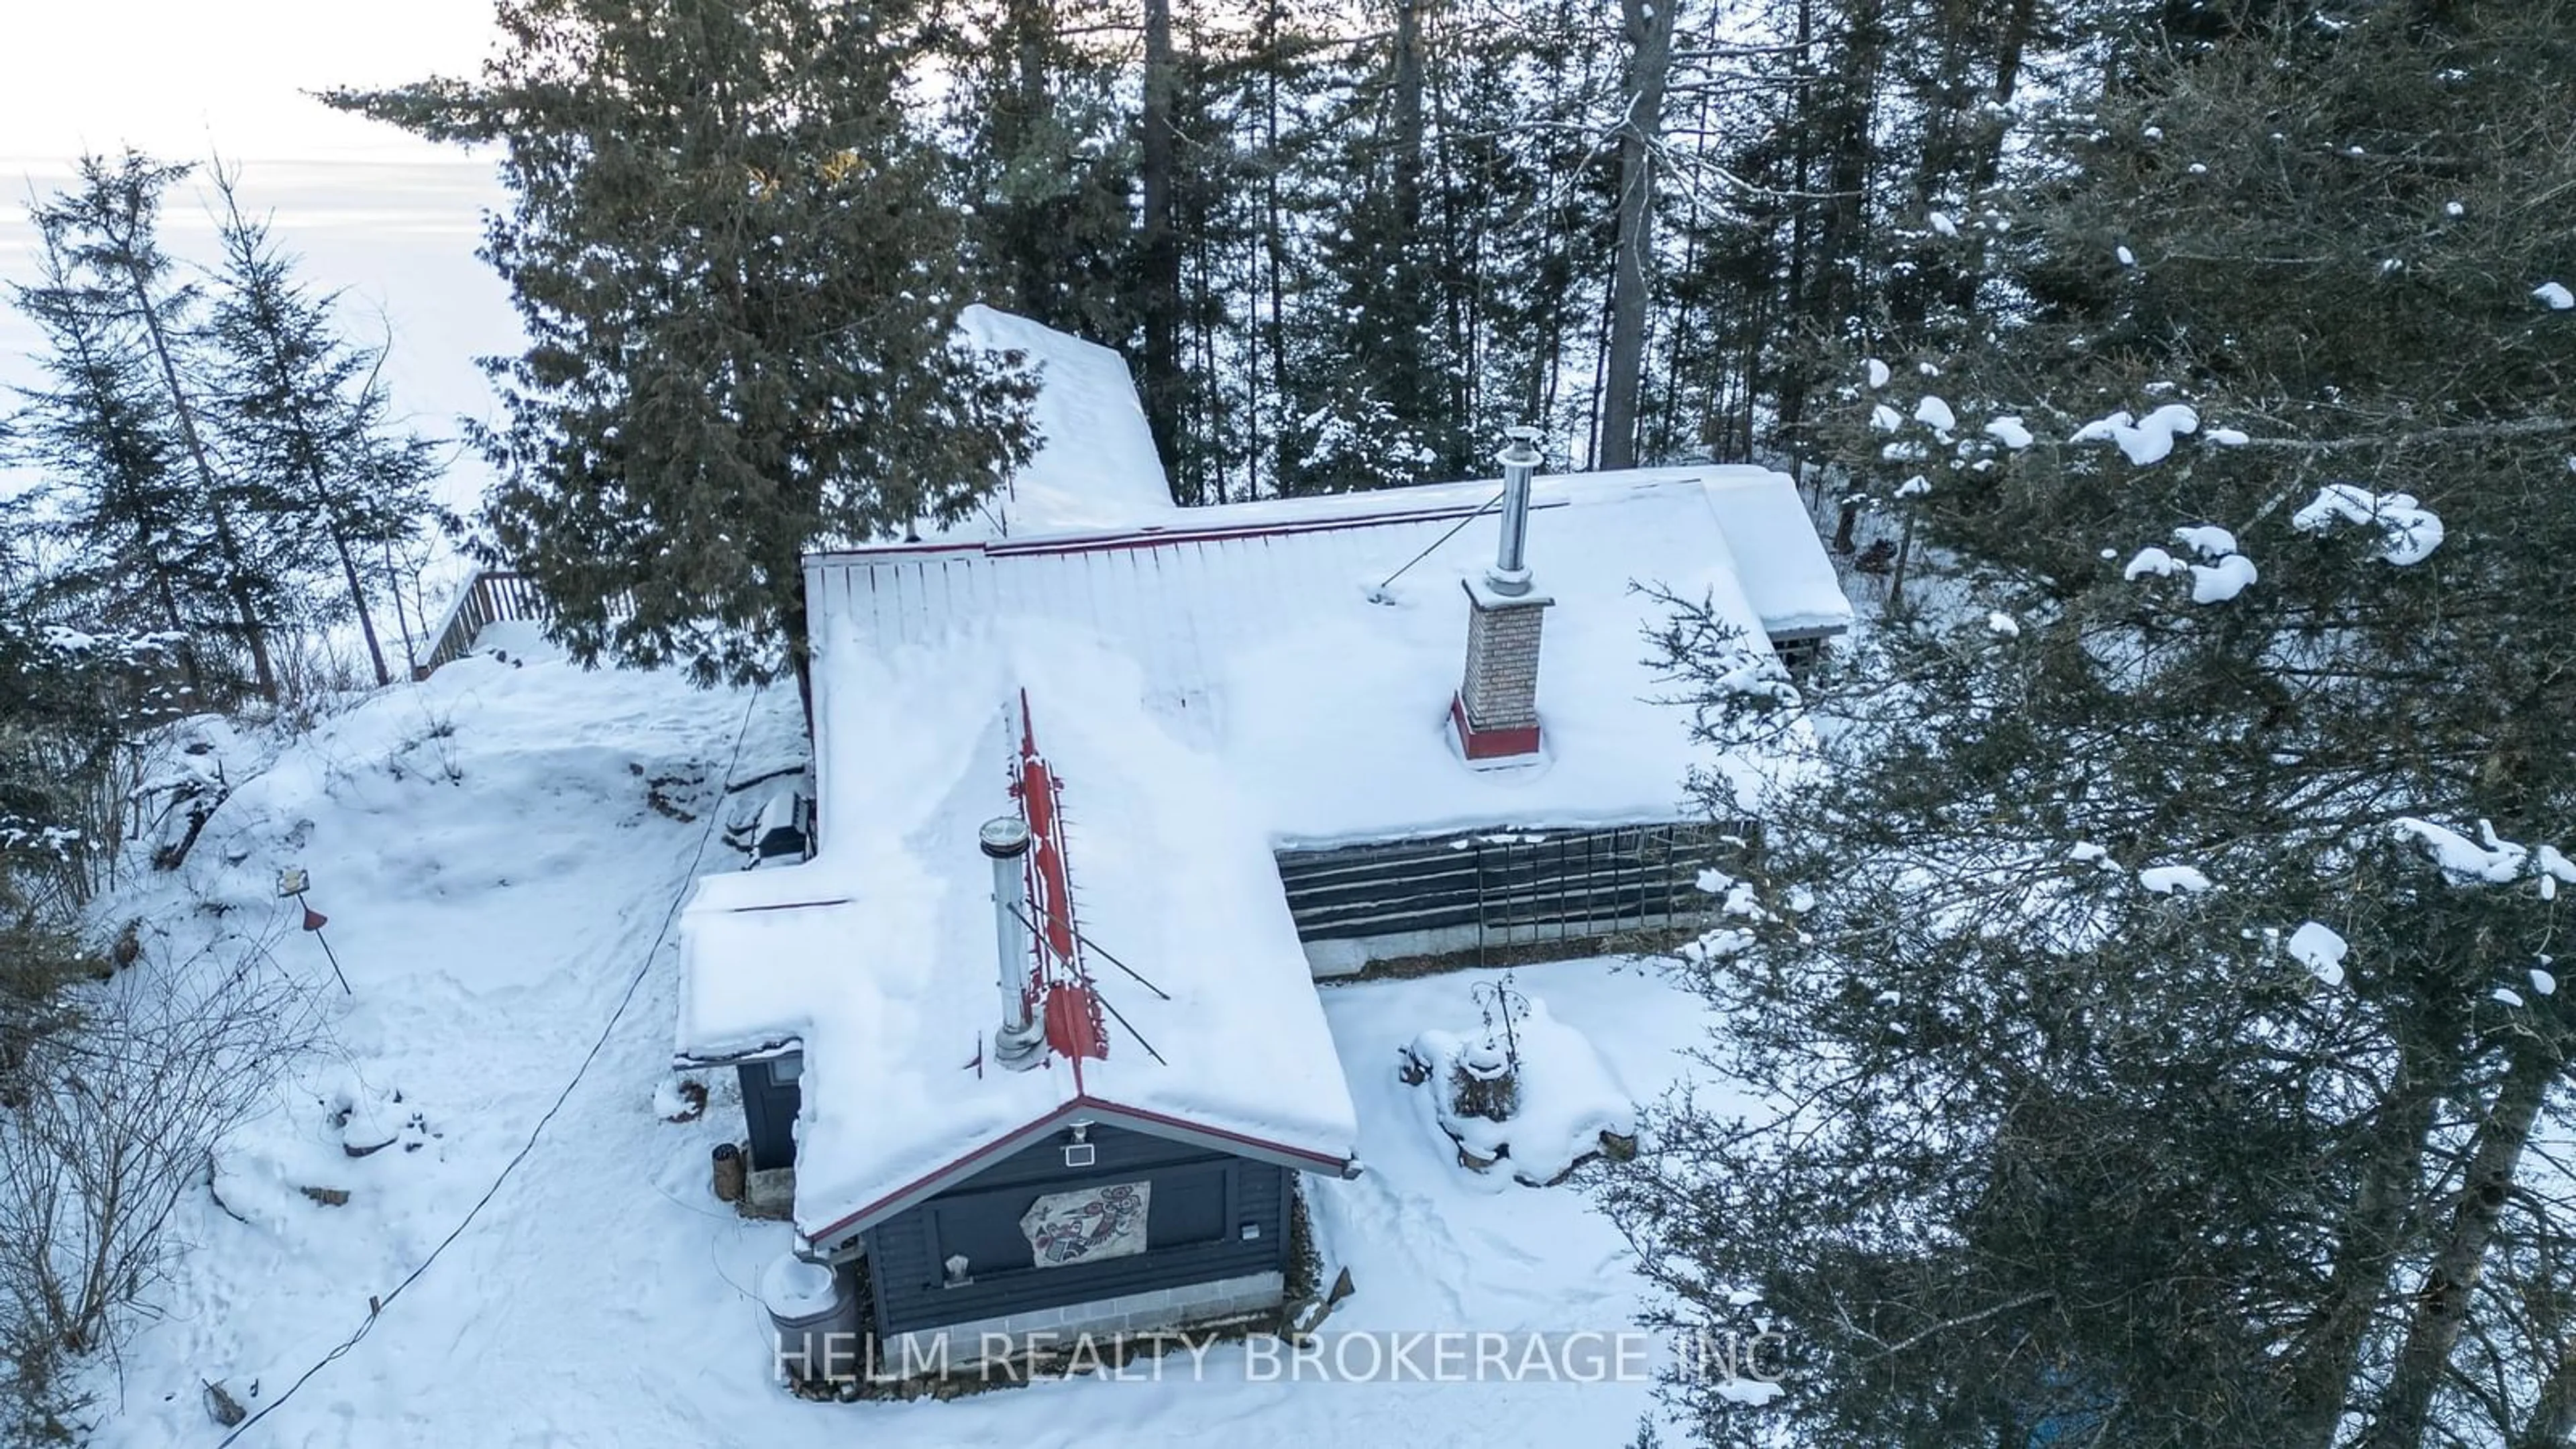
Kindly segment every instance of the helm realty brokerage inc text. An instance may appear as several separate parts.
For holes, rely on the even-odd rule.
[[[971,1344],[944,1337],[924,1343],[907,1337],[889,1345],[857,1333],[781,1339],[775,1368],[782,1377],[813,1381],[897,1384],[918,1379],[968,1377],[997,1383],[1078,1374],[1151,1380],[1235,1377],[1234,1354],[1212,1373],[1209,1355],[1228,1346],[1240,1348],[1240,1377],[1249,1382],[1416,1383],[1646,1383],[1663,1377],[1751,1386],[1773,1385],[1786,1342],[1780,1333],[1717,1331],[1665,1336],[1640,1330],[1545,1332],[1421,1330],[1305,1334],[1297,1338],[1174,1332],[985,1334]]]

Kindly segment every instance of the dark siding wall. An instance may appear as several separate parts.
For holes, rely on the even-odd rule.
[[[1750,838],[1750,823],[1720,828],[1690,822],[1585,830],[1538,830],[1457,835],[1279,854],[1280,871],[1300,938],[1309,942],[1360,939],[1414,932],[1471,929],[1487,946],[1595,936],[1660,925],[1705,912],[1712,903],[1693,886],[1699,870],[1734,853],[1728,837]]]
[[[977,1177],[870,1230],[865,1238],[879,1331],[893,1333],[1285,1268],[1288,1242],[1288,1170],[1122,1129],[1093,1126],[1088,1139],[1098,1150],[1094,1167],[1067,1170],[1062,1155],[1065,1133],[1004,1160]],[[1036,1269],[1019,1221],[1040,1194],[1133,1181],[1151,1182],[1146,1252],[1099,1262]],[[970,1257],[973,1282],[953,1287],[944,1284],[942,1262],[956,1252]],[[1259,1236],[1247,1242],[1240,1234],[1249,1224]]]
[[[766,1060],[740,1063],[737,1071],[744,1106],[752,1166],[758,1171],[790,1167],[795,1162],[794,1125],[802,1103],[795,1067],[787,1067],[788,1079],[780,1080],[780,1063]]]

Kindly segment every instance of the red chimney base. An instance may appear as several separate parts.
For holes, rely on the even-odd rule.
[[[1535,724],[1524,727],[1486,730],[1478,730],[1471,722],[1462,699],[1453,695],[1451,720],[1464,755],[1471,762],[1505,759],[1538,753],[1541,745],[1541,729]]]

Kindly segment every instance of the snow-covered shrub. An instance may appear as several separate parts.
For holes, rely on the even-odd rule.
[[[1627,1142],[1635,1133],[1634,1108],[1585,1036],[1551,1017],[1543,1001],[1513,991],[1507,977],[1477,989],[1486,1017],[1481,1029],[1460,1034],[1434,1028],[1421,1033],[1403,1050],[1405,1080],[1431,1089],[1433,1122],[1458,1153],[1461,1165],[1480,1173],[1502,1165],[1523,1185],[1546,1186],[1562,1180],[1577,1163],[1602,1151],[1608,1140]]]
[[[0,1114],[0,1355],[13,1367],[16,1397],[9,1410],[25,1427],[58,1418],[72,1408],[58,1393],[61,1371],[74,1360],[109,1348],[154,1287],[172,1250],[168,1228],[184,1196],[204,1186],[217,1144],[264,1105],[267,1082],[309,1043],[313,1017],[300,991],[254,946],[235,959],[201,958],[172,973],[130,972],[76,998],[80,1020],[69,1029],[23,1042],[5,1082],[6,1112]]]

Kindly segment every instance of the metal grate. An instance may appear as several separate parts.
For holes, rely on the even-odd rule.
[[[1301,940],[1314,942],[1433,936],[1475,953],[1545,942],[1589,940],[1687,923],[1705,914],[1711,902],[1696,887],[1697,873],[1750,840],[1750,826],[1670,822],[1583,830],[1514,830],[1280,854],[1279,869]]]

